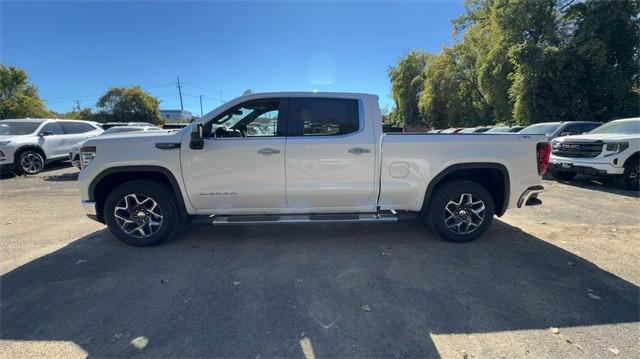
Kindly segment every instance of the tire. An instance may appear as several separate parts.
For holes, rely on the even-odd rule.
[[[15,168],[17,173],[21,174],[30,175],[34,175],[39,173],[43,171],[45,166],[45,160],[43,155],[39,151],[27,149],[19,152],[16,157]]]
[[[569,181],[573,179],[577,174],[576,172],[562,171],[551,171],[551,174],[554,179],[561,181]]]
[[[494,214],[494,201],[490,193],[482,186],[474,182],[466,180],[453,180],[440,185],[434,190],[434,194],[428,205],[425,219],[432,230],[445,240],[453,242],[469,242],[483,235],[491,224]]]
[[[176,231],[179,226],[180,215],[174,194],[162,184],[156,182],[136,180],[122,184],[116,188],[107,196],[104,206],[104,215],[106,224],[111,232],[124,243],[135,246],[153,246],[167,241]]]
[[[631,190],[638,191],[640,190],[640,160],[636,159],[629,162],[625,167],[624,173],[622,177],[622,183],[625,189]]]

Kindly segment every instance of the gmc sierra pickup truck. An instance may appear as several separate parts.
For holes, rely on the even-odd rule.
[[[473,240],[486,231],[495,215],[502,216],[508,208],[540,204],[541,180],[549,162],[550,148],[545,135],[458,135],[383,133],[377,96],[368,94],[285,92],[246,95],[224,104],[182,130],[166,133],[147,132],[95,137],[85,142],[80,152],[81,170],[79,181],[82,201],[90,217],[106,224],[115,236],[126,243],[138,246],[155,245],[168,239],[183,225],[193,221],[221,225],[339,222],[395,222],[404,217],[420,215],[434,231],[446,240],[461,242]]]

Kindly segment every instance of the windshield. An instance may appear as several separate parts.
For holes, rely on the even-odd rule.
[[[559,128],[560,124],[537,124],[526,127],[517,133],[521,134],[537,134],[550,135],[552,134]]]
[[[640,134],[640,120],[633,120],[629,121],[625,120],[626,121],[613,121],[605,124],[591,131],[590,134]]]
[[[42,122],[31,122],[9,121],[0,121],[0,135],[25,135],[34,133],[39,126],[40,126]]]
[[[101,135],[106,135],[116,133],[131,132],[140,131],[141,131],[145,128],[140,127],[136,128],[126,127],[111,127],[103,132]]]
[[[486,131],[488,133],[500,133],[507,132],[509,131],[509,127],[495,127],[497,128],[488,129],[490,130]]]
[[[478,129],[474,128],[468,128],[464,129],[458,132],[461,133],[472,133],[476,131]]]

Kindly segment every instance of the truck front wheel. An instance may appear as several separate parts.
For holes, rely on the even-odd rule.
[[[178,224],[179,212],[173,195],[166,187],[159,183],[150,181],[130,181],[122,184],[115,188],[106,198],[104,208],[104,215],[107,226],[116,237],[127,244],[135,246],[150,246],[162,243],[170,238],[174,233]]]
[[[457,180],[444,183],[436,188],[432,199],[429,204],[426,219],[433,230],[444,239],[453,242],[466,242],[476,239],[486,231],[492,222],[494,214],[494,202],[490,193],[482,186],[474,182],[465,180]]]

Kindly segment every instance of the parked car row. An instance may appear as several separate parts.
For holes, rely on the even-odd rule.
[[[613,177],[619,186],[631,190],[640,190],[640,118],[614,120],[603,125],[601,122],[585,121],[550,122],[533,124],[529,126],[496,127],[452,128],[441,130],[431,130],[430,133],[455,134],[503,134],[514,133],[528,135],[546,135],[552,145],[550,172],[555,179],[566,181],[573,179],[577,174],[599,177]]]
[[[88,139],[99,135],[119,132],[145,130],[163,130],[148,123],[114,123],[102,124],[90,121],[55,119],[9,119],[0,121],[0,167],[10,169],[19,174],[36,174],[44,170],[45,166],[53,162],[70,159],[70,154],[77,151],[78,145]]]
[[[553,122],[539,123],[528,126],[507,126],[485,127],[459,128],[435,129],[429,131],[429,133],[446,133],[473,134],[486,133],[491,134],[508,133],[531,134],[545,134],[550,140],[557,137],[580,134],[588,132],[603,124],[599,122],[585,121],[570,121],[566,122],[562,122]]]

